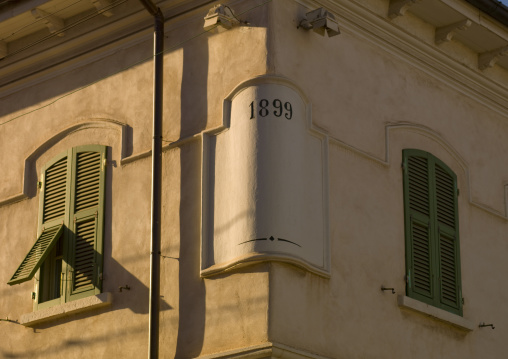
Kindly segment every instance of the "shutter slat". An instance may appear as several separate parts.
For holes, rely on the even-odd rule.
[[[45,177],[45,182],[43,219],[43,223],[58,218],[65,215],[66,192],[67,174],[67,157],[64,157],[58,161],[46,170]]]
[[[93,287],[94,283],[95,242],[96,224],[95,218],[91,218],[76,225],[76,238],[74,264],[74,276],[73,291],[78,291],[88,289],[89,287]]]
[[[455,191],[453,178],[444,170],[440,166],[436,165],[435,167],[436,179],[436,194],[437,216],[438,222],[449,226],[455,229]]]
[[[428,227],[413,220],[411,231],[413,242],[412,251],[414,280],[413,281],[415,290],[421,294],[430,296],[432,292],[431,285],[432,281],[431,276],[431,259],[430,244],[429,231]]]
[[[455,243],[454,238],[441,234],[439,239],[440,261],[441,291],[441,301],[445,304],[458,308],[459,304],[457,280],[456,272],[457,262]]]
[[[429,214],[429,196],[428,173],[428,166],[427,159],[418,157],[410,157],[408,160],[408,181],[409,203],[409,208],[417,212],[427,215]]]
[[[97,152],[83,152],[77,154],[76,185],[76,191],[75,206],[74,210],[77,212],[98,206],[99,200],[100,176],[101,168],[101,155]]]

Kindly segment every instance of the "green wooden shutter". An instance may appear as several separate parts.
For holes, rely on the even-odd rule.
[[[69,249],[69,265],[68,269],[71,284],[67,291],[70,300],[78,299],[96,293],[100,293],[100,276],[102,269],[103,226],[104,216],[104,199],[106,147],[93,145],[78,147],[73,152],[73,161],[71,207],[71,215],[73,234]]]
[[[43,196],[43,224],[54,219],[64,217],[66,208],[67,190],[67,157],[65,156],[49,167],[45,172],[43,183],[44,181]]]
[[[404,189],[406,228],[406,256],[407,274],[408,278],[407,283],[407,291],[409,295],[416,298],[427,302],[432,301],[434,294],[434,279],[432,267],[433,259],[431,232],[430,199],[429,161],[425,154],[414,150],[404,150]]]
[[[437,237],[438,241],[439,271],[438,275],[440,280],[440,304],[445,308],[458,314],[461,314],[460,268],[459,253],[459,246],[457,224],[458,220],[457,205],[457,197],[456,176],[448,167],[436,159],[435,171],[436,193],[436,216],[438,231]]]
[[[63,232],[63,226],[61,223],[60,225],[43,230],[43,231],[29,252],[8,283],[10,285],[18,284],[32,279],[34,275],[51,251],[53,247],[57,242]]]
[[[39,208],[39,231],[40,235],[14,275],[8,283],[12,285],[26,281],[32,278],[44,261],[57,241],[59,237],[65,235],[65,227],[68,214],[68,205],[70,176],[69,155],[68,150],[53,158],[43,169],[41,177],[42,187],[41,185]]]
[[[460,272],[456,176],[444,163],[429,153],[420,150],[408,149],[403,151],[404,183],[404,201],[406,240],[407,295],[414,298],[457,314],[462,315],[460,282]]]

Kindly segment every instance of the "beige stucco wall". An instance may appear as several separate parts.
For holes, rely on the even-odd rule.
[[[507,111],[489,103],[485,93],[474,92],[416,56],[394,50],[394,44],[361,28],[349,26],[345,19],[340,37],[328,38],[293,30],[294,19],[303,12],[302,5],[281,0],[276,11],[292,15],[278,18],[271,36],[273,44],[273,70],[297,83],[312,102],[314,124],[328,131],[330,138],[330,204],[331,278],[327,280],[286,265],[275,265],[271,275],[271,296],[270,339],[332,358],[427,358],[431,357],[470,358],[501,355],[504,339],[508,333],[504,327],[508,313],[505,308],[508,292],[502,289],[503,275],[508,269],[503,257],[506,252],[506,235],[505,184],[508,177],[506,162]],[[463,295],[465,300],[463,317],[473,323],[474,331],[465,331],[418,313],[398,308],[396,296],[405,293],[404,219],[401,164],[403,148],[416,148],[430,152],[445,162],[458,175],[460,239]],[[411,31],[426,40],[428,28],[405,18],[405,24]],[[477,328],[480,322],[494,323],[497,329]],[[397,295],[379,290],[382,285],[396,288]],[[385,9],[381,7],[378,14],[384,16]],[[465,68],[466,74],[478,70]],[[466,59],[469,54],[463,51],[461,55]],[[344,14],[337,11],[339,21]],[[496,77],[505,86],[504,78]]]
[[[106,54],[74,64],[70,69],[38,79],[1,97],[1,122],[37,109],[2,126],[0,134],[2,177],[0,188],[0,233],[4,247],[0,270],[0,317],[15,320],[32,311],[33,281],[11,287],[6,284],[36,238],[39,196],[34,190],[42,166],[61,151],[81,144],[102,144],[109,147],[105,231],[103,292],[112,292],[113,300],[110,306],[35,325],[34,329],[10,322],[0,322],[0,357],[53,358],[93,356],[99,358],[137,358],[146,356],[148,351],[148,301],[150,229],[150,211],[152,115],[152,39],[150,31],[145,31]],[[262,343],[267,340],[268,276],[266,265],[254,266],[241,273],[205,280],[199,277],[200,243],[200,201],[201,141],[193,136],[208,128],[216,127],[222,120],[222,100],[239,81],[266,73],[266,41],[265,10],[254,11],[253,18],[259,26],[244,28],[221,35],[202,33],[202,19],[209,7],[203,7],[188,19],[177,19],[167,24],[164,94],[164,143],[191,138],[190,142],[171,148],[166,147],[163,156],[161,295],[160,353],[163,358],[176,357],[186,358]],[[119,292],[118,287],[126,285],[132,289]],[[237,45],[228,49],[228,42]],[[24,190],[23,181],[30,181]],[[88,87],[73,93],[84,85]]]
[[[163,170],[160,351],[162,358],[221,357],[220,351],[230,356],[280,357],[373,358],[463,358],[502,357],[508,331],[507,290],[503,289],[501,278],[507,271],[506,207],[508,107],[486,88],[506,88],[506,70],[497,67],[482,74],[474,68],[472,51],[457,43],[445,44],[445,48],[433,49],[431,27],[412,15],[390,22],[385,18],[388,2],[322,1],[336,13],[342,33],[332,39],[296,28],[300,18],[317,4],[284,0],[268,2],[238,2],[231,6],[251,23],[219,34],[203,33],[202,20],[208,5],[166,22]],[[0,92],[0,123],[24,115],[0,127],[0,158],[3,176],[0,185],[0,239],[4,249],[0,267],[0,317],[15,320],[32,311],[33,281],[11,287],[6,284],[36,237],[39,200],[35,187],[42,166],[61,151],[78,145],[95,143],[109,146],[105,231],[104,292],[112,292],[112,305],[26,328],[16,323],[0,321],[0,357],[51,358],[94,356],[98,358],[139,358],[147,354],[150,217],[152,84],[152,42],[149,30],[143,30],[104,53],[74,61],[67,69],[32,78],[18,89]],[[329,279],[293,265],[274,262],[256,263],[206,278],[200,277],[202,207],[202,134],[223,125],[223,101],[239,84],[262,75],[283,78],[307,98],[311,123],[327,136],[329,199]],[[460,189],[459,214],[464,316],[475,328],[469,332],[398,306],[396,296],[405,292],[404,232],[401,160],[404,147],[430,151],[456,172]],[[448,62],[464,63],[461,72],[448,75],[442,61],[444,51]],[[425,58],[419,57],[409,41],[426,44]],[[365,15],[369,14],[385,32],[374,32]],[[395,288],[397,295],[380,291],[381,285]],[[476,327],[480,322],[495,323],[496,329]],[[496,86],[478,86],[477,79]],[[118,287],[127,285],[132,289],[119,292]],[[230,181],[219,174],[215,181]]]

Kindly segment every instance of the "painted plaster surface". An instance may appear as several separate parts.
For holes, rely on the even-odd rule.
[[[152,88],[152,33],[147,30],[115,44],[115,50],[96,57],[85,57],[65,70],[38,77],[16,91],[0,92],[0,122],[36,110],[0,127],[1,162],[3,170],[0,185],[0,232],[4,255],[0,265],[0,317],[19,322],[0,322],[0,357],[37,358],[81,358],[87,356],[102,358],[143,358],[148,351],[148,292],[149,280]],[[182,41],[202,33],[202,18],[209,8],[203,7],[184,18],[167,25],[165,64],[164,137],[166,146],[163,155],[163,211],[161,273],[161,307],[160,348],[161,358],[187,358],[267,342],[268,267],[256,266],[242,274],[221,280],[205,280],[200,277],[201,142],[195,135],[222,122],[222,101],[238,82],[266,73],[266,32],[263,7],[251,16],[259,26],[236,30],[223,36],[206,33],[192,41]],[[43,165],[61,151],[84,144],[100,144],[108,146],[109,156],[107,164],[103,293],[111,292],[115,298],[109,306],[52,318],[29,329],[19,324],[20,317],[33,311],[31,294],[34,290],[34,280],[11,287],[6,284],[36,239],[39,196],[36,185]],[[146,16],[146,29],[151,23],[150,16],[140,10],[140,16]],[[183,138],[184,143],[172,148],[168,144]],[[237,43],[238,47],[227,50],[226,43]],[[63,308],[53,308],[54,313],[63,313]],[[253,6],[243,4],[245,11]],[[118,290],[128,285],[130,290]],[[71,94],[82,86],[88,87]]]
[[[246,24],[218,34],[205,32],[202,27],[208,4],[179,13],[189,2],[159,3],[171,17],[166,29],[164,98],[160,358],[492,358],[504,358],[508,331],[508,292],[503,284],[508,269],[507,255],[508,105],[506,98],[508,72],[502,59],[490,69],[478,70],[478,53],[456,38],[439,46],[433,41],[437,27],[417,16],[418,6],[395,18],[388,18],[389,1],[256,1],[228,3]],[[73,55],[72,61],[56,64],[44,59],[38,70],[0,88],[0,123],[10,121],[0,127],[0,238],[3,252],[0,262],[0,320],[0,350],[0,356],[20,358],[140,358],[148,352],[148,309],[151,169],[152,67],[151,21],[139,6],[138,16],[119,40],[107,31],[101,39],[110,45]],[[103,293],[113,293],[112,305],[55,318],[28,329],[19,323],[21,317],[33,311],[34,281],[10,287],[5,284],[36,239],[39,197],[37,182],[43,164],[65,149],[86,144],[108,145],[106,192]],[[406,147],[429,151],[457,174],[462,284],[464,302],[462,322],[473,323],[468,331],[432,317],[422,305],[408,310],[400,307],[396,296],[405,294],[404,218],[401,161]],[[342,34],[331,39],[297,27],[303,15],[320,5],[335,13]],[[508,30],[459,0],[420,2],[420,6],[451,6],[476,21],[474,30],[494,29],[503,36]],[[284,112],[257,119],[263,98],[276,110],[274,99],[280,99]],[[79,32],[31,49],[35,54],[58,49]],[[293,117],[287,120],[285,104],[291,102]],[[480,322],[493,323],[497,329],[477,327]],[[381,291],[381,286],[394,287],[396,294]],[[256,259],[247,266],[234,266],[249,258]],[[206,269],[219,268],[209,277]],[[282,80],[262,83],[268,77]],[[118,7],[118,18],[126,15]]]

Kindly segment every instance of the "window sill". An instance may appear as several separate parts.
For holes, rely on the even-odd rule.
[[[418,312],[425,315],[447,323],[453,326],[463,330],[470,331],[474,330],[475,327],[472,322],[462,317],[457,315],[435,307],[414,299],[403,295],[398,295],[398,303],[399,307],[407,309]]]
[[[110,305],[112,302],[112,294],[107,292],[63,304],[40,310],[31,313],[23,314],[20,319],[20,324],[26,326],[30,326],[64,317],[86,311]]]

